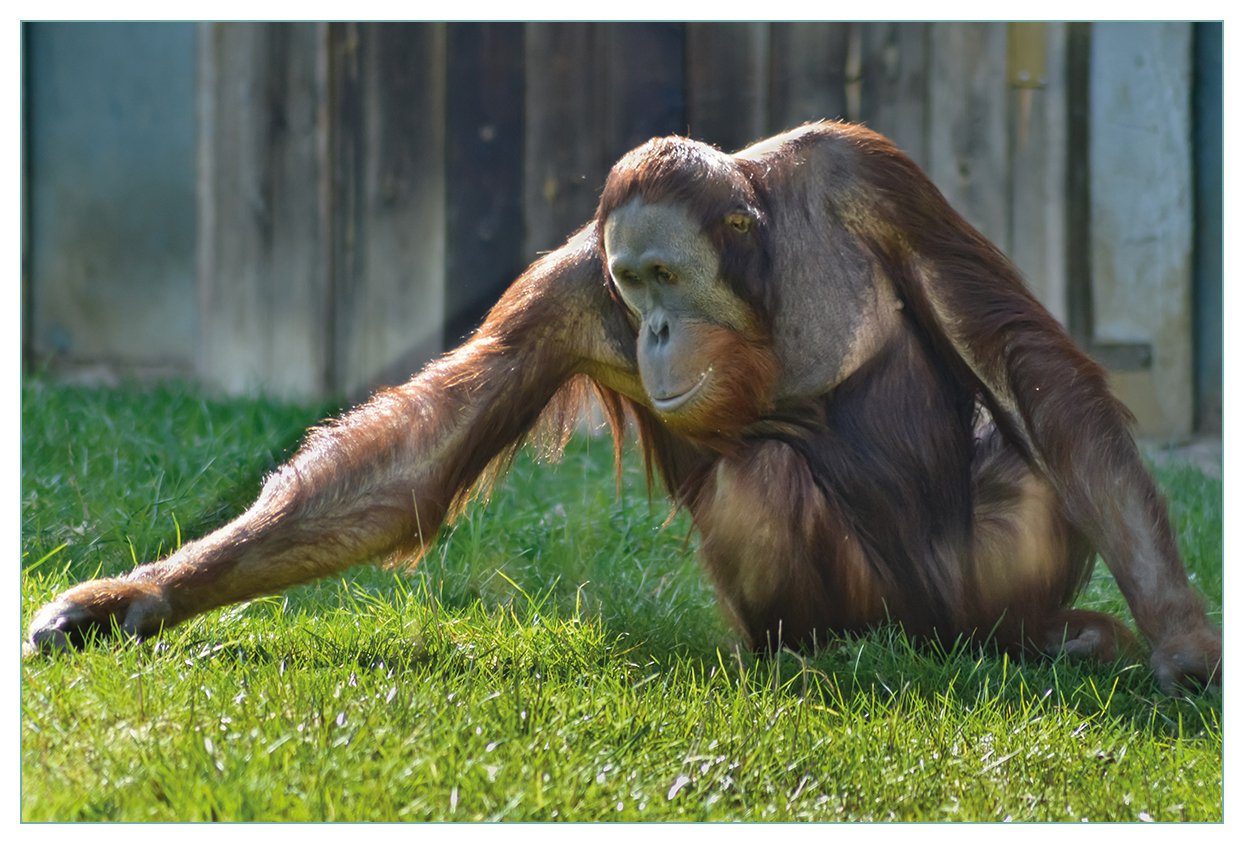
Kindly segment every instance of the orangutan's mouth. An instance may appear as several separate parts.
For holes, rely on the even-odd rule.
[[[707,381],[712,368],[701,374],[696,383],[686,390],[678,394],[662,397],[651,397],[654,408],[660,413],[665,414],[673,412],[687,403],[695,396]]]

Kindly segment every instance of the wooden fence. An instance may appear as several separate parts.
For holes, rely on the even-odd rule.
[[[268,390],[290,395],[358,395],[377,384],[398,381],[469,332],[502,289],[540,252],[554,247],[592,214],[605,174],[615,158],[651,136],[678,132],[731,149],[808,120],[831,117],[862,121],[891,137],[927,170],[955,206],[1015,259],[1044,303],[1118,371],[1150,373],[1131,388],[1158,394],[1169,381],[1189,382],[1191,332],[1182,308],[1183,329],[1120,334],[1107,344],[1094,334],[1092,277],[1113,255],[1095,256],[1090,217],[1089,123],[1097,28],[1087,24],[754,23],[532,24],[202,24],[198,30],[197,300],[193,306],[196,334],[186,339],[195,374],[228,391]],[[1141,36],[1138,54],[1152,61],[1155,48],[1190,79],[1191,26],[1170,24]],[[1152,429],[1177,433],[1191,428],[1192,396],[1176,391],[1152,407]],[[1176,213],[1183,214],[1179,190],[1191,183],[1189,142],[1165,153],[1174,156]],[[1184,276],[1158,281],[1188,299],[1190,261]],[[1189,233],[1168,233],[1187,257]],[[1124,31],[1118,52],[1127,54],[1130,34]],[[35,287],[56,285],[35,273]]]

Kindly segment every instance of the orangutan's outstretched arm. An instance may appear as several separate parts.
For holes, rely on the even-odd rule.
[[[29,625],[28,647],[36,650],[78,644],[89,629],[108,633],[114,621],[128,635],[147,636],[211,608],[273,592],[394,553],[414,553],[425,547],[493,460],[522,441],[556,392],[578,371],[607,376],[610,360],[625,371],[625,358],[610,354],[617,346],[605,323],[612,312],[603,289],[593,231],[585,229],[565,246],[534,264],[505,294],[476,334],[463,346],[432,363],[404,385],[383,391],[338,419],[312,431],[298,453],[267,480],[256,503],[235,520],[160,561],[138,567],[124,576],[79,584],[43,607]]]

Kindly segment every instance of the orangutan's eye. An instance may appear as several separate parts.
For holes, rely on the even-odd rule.
[[[739,212],[730,214],[726,218],[726,223],[734,230],[741,233],[747,233],[750,229],[753,223],[752,217],[744,213]]]

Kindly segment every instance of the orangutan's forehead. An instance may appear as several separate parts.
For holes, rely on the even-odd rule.
[[[607,253],[614,254],[623,241],[632,249],[640,245],[658,246],[695,260],[706,266],[715,266],[718,258],[710,240],[703,230],[702,223],[679,203],[647,203],[636,196],[609,215],[604,227],[605,248]]]

